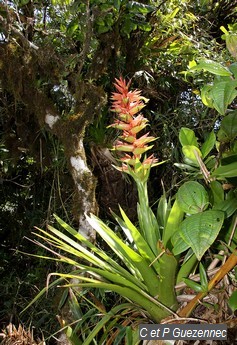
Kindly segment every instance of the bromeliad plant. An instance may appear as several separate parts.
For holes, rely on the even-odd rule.
[[[115,82],[116,92],[112,96],[112,109],[116,115],[116,119],[111,126],[122,131],[120,136],[113,149],[118,152],[120,165],[116,168],[132,177],[137,185],[139,200],[137,208],[138,216],[138,224],[137,228],[129,219],[120,207],[121,216],[112,214],[124,233],[125,241],[104,222],[93,214],[86,215],[86,219],[112,250],[118,258],[114,259],[103,250],[88,240],[61,219],[55,215],[57,221],[67,234],[49,225],[47,232],[38,228],[40,233],[35,235],[47,242],[50,246],[50,251],[57,256],[58,260],[72,265],[73,269],[69,274],[54,273],[50,274],[60,277],[48,287],[58,284],[62,281],[67,282],[63,286],[68,288],[81,287],[102,289],[115,292],[131,302],[133,306],[138,306],[152,320],[158,323],[163,319],[176,312],[178,306],[175,285],[187,277],[216,239],[223,225],[225,219],[233,215],[237,207],[235,194],[229,197],[229,202],[224,200],[221,184],[209,175],[204,180],[210,184],[214,196],[210,196],[203,185],[196,181],[188,181],[180,187],[174,201],[168,200],[164,194],[160,199],[156,216],[149,205],[147,186],[150,170],[154,166],[160,164],[153,154],[147,157],[146,153],[152,148],[152,142],[156,139],[147,133],[140,136],[140,132],[146,128],[148,121],[140,112],[148,100],[142,96],[139,90],[129,91],[130,84],[121,78]],[[193,132],[187,129],[182,129],[180,135],[181,143],[185,148],[184,153],[191,162],[195,161],[201,172],[206,171],[199,155],[197,140]],[[101,322],[97,325],[83,344],[89,344],[93,337],[108,320],[108,315],[105,315]],[[210,152],[213,146],[213,135],[201,146],[205,157]],[[205,281],[205,289],[201,292],[206,293],[214,286]],[[203,267],[200,264],[202,276],[204,278]],[[52,250],[53,246],[61,251]],[[120,305],[118,312],[124,307]],[[74,284],[71,279],[77,279]]]
[[[77,286],[104,289],[117,293],[141,307],[152,320],[158,322],[176,310],[178,306],[174,289],[176,281],[177,260],[168,249],[163,246],[157,218],[149,206],[147,185],[150,169],[155,165],[159,164],[153,154],[146,158],[145,153],[152,147],[151,143],[156,139],[148,134],[138,137],[139,132],[147,126],[148,120],[140,114],[138,114],[148,100],[141,96],[140,91],[129,91],[130,84],[121,78],[115,84],[117,92],[112,95],[112,110],[119,116],[111,127],[123,130],[119,141],[115,144],[114,149],[125,154],[120,159],[121,165],[118,169],[129,174],[134,178],[138,188],[139,198],[138,208],[139,228],[134,226],[121,208],[121,217],[114,214],[116,220],[125,234],[127,241],[123,240],[99,218],[92,214],[86,216],[88,222],[111,248],[117,256],[117,260],[112,259],[108,254],[91,243],[79,233],[55,215],[57,221],[73,238],[66,235],[52,226],[48,226],[49,233],[40,229],[38,236],[44,239],[52,246],[71,254],[77,258],[70,258],[54,252],[58,256],[59,260],[73,265],[77,270],[69,274],[54,273],[61,278],[68,279],[77,278]],[[83,259],[87,264],[82,263]]]

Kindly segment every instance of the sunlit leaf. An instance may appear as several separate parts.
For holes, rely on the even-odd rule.
[[[211,91],[213,86],[206,84],[208,85],[204,85],[201,90],[201,97],[202,101],[204,104],[205,105],[211,108],[213,108],[213,100],[211,96],[210,95],[210,91]]]
[[[184,158],[185,162],[191,164],[198,166],[199,166],[199,161],[198,163],[197,157],[198,155],[201,159],[202,158],[202,154],[198,147],[197,147],[193,145],[187,145],[182,147],[182,151],[185,157]]]
[[[147,285],[149,292],[153,294],[157,288],[159,283],[156,278],[157,277],[155,272],[149,265],[145,259],[131,248],[125,243],[103,222],[95,216],[91,214],[89,218],[87,215],[87,219],[89,223],[105,241],[116,254],[124,263],[128,268],[132,272],[136,273],[138,276],[142,276]]]
[[[198,147],[198,144],[197,139],[195,135],[194,131],[188,128],[183,127],[180,129],[179,136],[179,140],[182,146],[185,146],[190,145]]]
[[[195,181],[189,181],[185,183],[179,188],[179,189],[177,193],[177,201],[179,205],[183,211],[189,214],[195,214],[201,212],[202,212],[208,207],[209,201],[208,194],[204,187],[199,183]]]
[[[181,208],[176,200],[173,205],[169,214],[163,233],[163,235],[162,239],[165,246],[167,245],[167,244],[175,233],[178,231],[179,226],[183,218],[184,214],[183,210]]]
[[[229,69],[223,66],[219,63],[211,60],[205,59],[201,60],[199,60],[196,66],[192,67],[191,70],[198,70],[196,71],[202,70],[207,71],[213,74],[221,76],[231,76],[232,74],[229,70]]]

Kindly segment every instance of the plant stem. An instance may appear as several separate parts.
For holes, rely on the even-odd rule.
[[[235,249],[235,250],[230,256],[226,262],[219,270],[215,275],[210,281],[208,285],[208,291],[199,293],[179,312],[179,316],[182,317],[189,317],[192,312],[201,299],[203,299],[214,287],[216,285],[223,279],[226,274],[234,268],[237,264],[237,249]]]

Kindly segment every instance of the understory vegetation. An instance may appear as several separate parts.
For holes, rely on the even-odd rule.
[[[227,344],[234,344],[237,336],[237,96],[237,1],[219,0],[185,1],[75,0],[13,0],[0,3],[0,216],[0,326],[3,345],[19,341],[23,344],[54,343],[67,341],[73,345],[106,344],[140,344],[138,333],[139,324],[150,323],[194,322],[199,323],[225,323],[228,327]]]

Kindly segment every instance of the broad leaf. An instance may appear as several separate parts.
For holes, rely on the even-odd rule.
[[[231,71],[235,78],[236,80],[237,78],[237,62],[234,62],[236,63],[232,63],[229,67],[230,72]]]
[[[237,85],[237,81],[233,80],[229,80],[229,81],[216,82],[213,86],[212,90],[210,92],[210,96],[213,100],[213,105],[216,110],[223,116],[226,112],[228,105],[235,99],[237,95],[237,91],[236,89]]]
[[[187,146],[183,146],[182,151],[185,157],[185,162],[191,164],[198,166],[199,166],[199,161],[198,163],[197,157],[198,155],[201,159],[202,158],[202,154],[198,147],[191,145],[185,145]]]
[[[222,201],[214,206],[214,209],[219,210],[224,212],[226,218],[230,217],[237,209],[237,198],[231,198],[233,199],[229,199]]]
[[[190,246],[185,242],[181,236],[179,231],[177,231],[173,236],[171,240],[174,246],[172,251],[175,256],[180,254],[187,250]]]
[[[181,209],[188,214],[195,214],[203,211],[208,207],[209,201],[208,194],[203,186],[197,182],[193,181],[189,181],[189,182],[184,183],[179,189],[177,193],[177,201]]]
[[[212,199],[213,197],[212,204],[214,205],[218,204],[223,201],[224,201],[224,192],[223,187],[221,183],[215,180],[213,181],[211,181],[210,186],[212,193]]]
[[[212,210],[209,210],[202,213],[195,214],[187,218],[181,223],[180,228],[180,234],[183,239],[192,249],[199,260],[200,260],[206,251],[213,243],[217,237],[222,226],[224,219],[224,212]]]
[[[210,96],[210,92],[212,88],[212,85],[209,85],[209,84],[202,87],[201,92],[201,99],[204,104],[205,105],[211,108],[213,108],[213,100]]]
[[[225,133],[226,137],[228,140],[229,141],[234,140],[237,135],[237,111],[232,111],[232,112],[225,116],[222,121],[221,123],[220,130],[221,130]]]
[[[191,68],[191,70],[195,70],[197,71],[202,70],[207,71],[213,74],[221,76],[231,76],[232,74],[229,70],[229,69],[223,66],[219,63],[211,60],[205,59],[201,60],[199,60],[197,65]]]
[[[205,158],[210,152],[213,148],[215,144],[216,141],[216,137],[214,131],[212,131],[208,136],[207,138],[201,147],[201,149],[202,157]]]
[[[179,136],[179,140],[182,146],[190,145],[198,147],[198,144],[197,139],[195,135],[194,131],[188,128],[183,127],[180,129]]]
[[[214,170],[214,173],[213,171],[212,176],[222,177],[225,178],[232,177],[236,177],[237,175],[237,162],[233,162],[233,163],[221,166]]]

